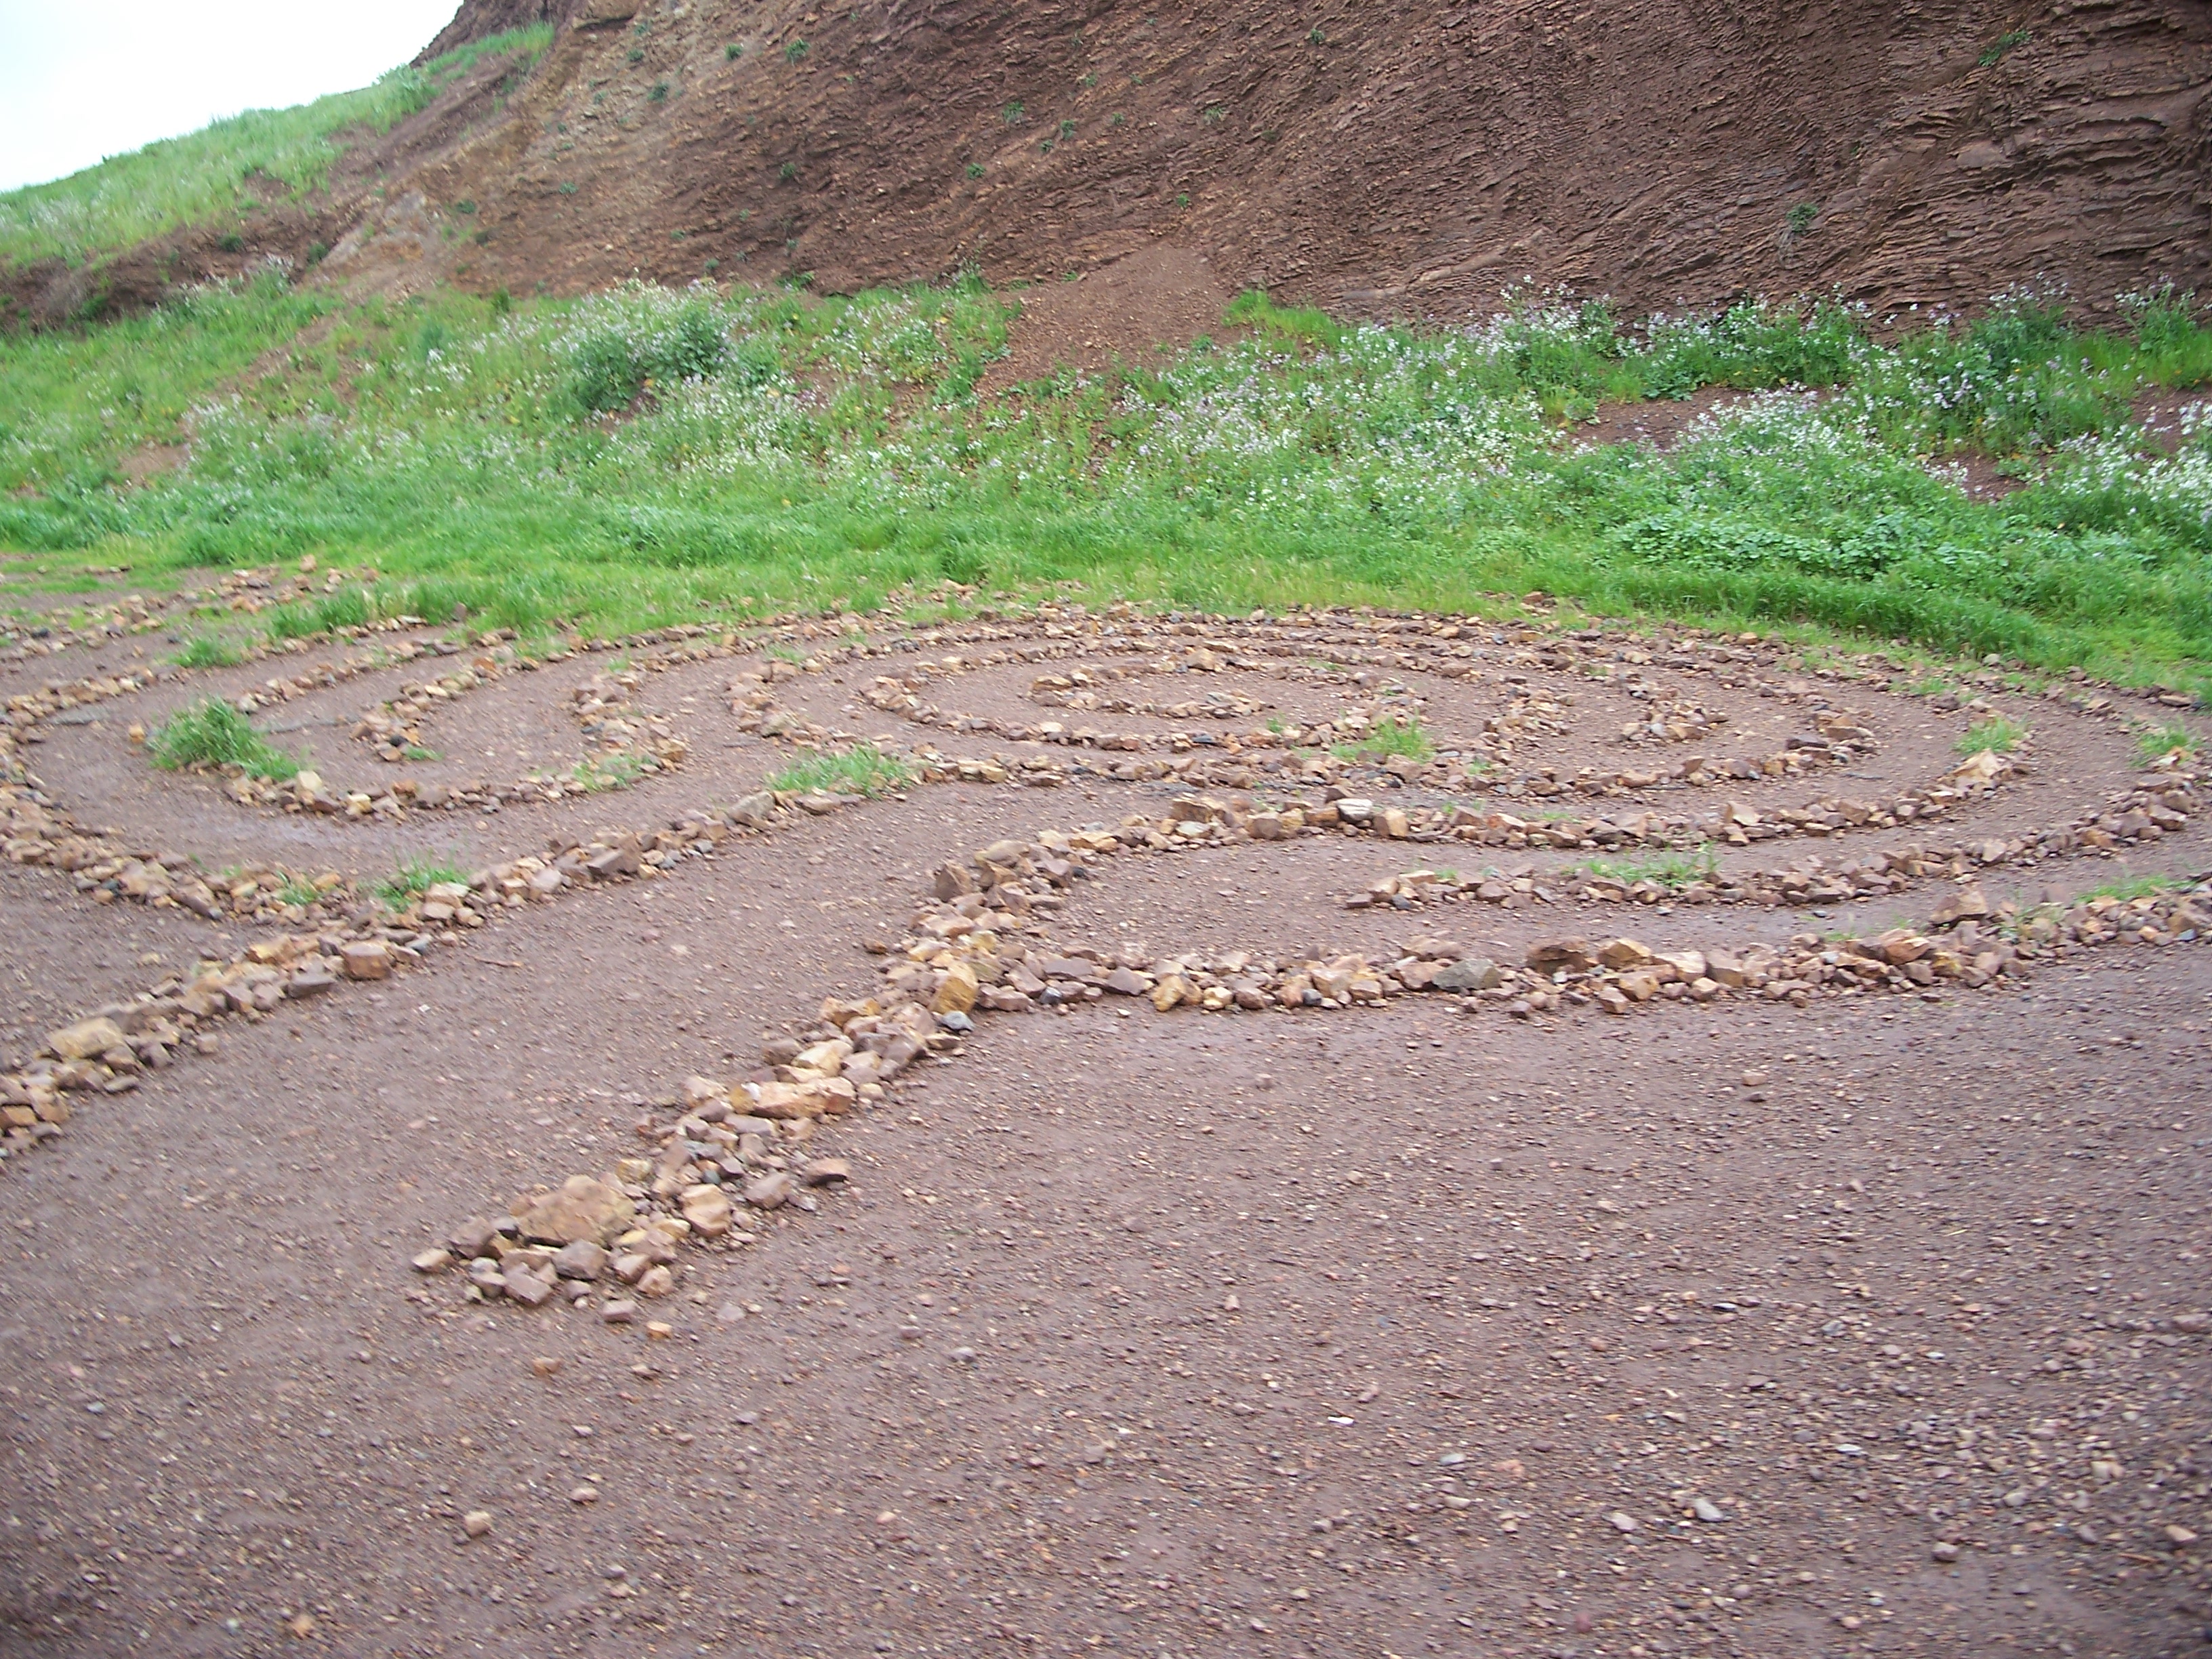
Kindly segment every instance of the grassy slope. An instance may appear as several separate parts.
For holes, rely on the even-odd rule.
[[[284,109],[248,111],[182,137],[157,143],[55,181],[0,193],[0,267],[56,257],[77,264],[191,224],[242,223],[261,204],[256,186],[274,187],[295,201],[325,185],[349,133],[383,132],[428,105],[439,91],[483,58],[520,52],[536,57],[550,43],[551,28],[541,25],[479,41],[421,67],[396,70],[370,87]]]
[[[398,307],[343,305],[270,283],[79,336],[0,340],[0,542],[154,566],[301,556],[372,561],[392,580],[391,605],[542,629],[556,618],[599,628],[851,605],[953,580],[990,598],[1079,581],[1090,596],[1219,611],[1322,601],[1468,610],[1537,586],[1601,609],[1820,625],[1941,649],[2199,684],[2212,649],[2212,450],[2202,434],[2172,460],[2147,460],[2125,411],[2142,386],[2197,385],[2212,373],[2212,339],[2179,300],[2141,308],[2131,335],[2077,335],[2032,304],[1877,347],[1846,313],[1755,311],[1626,331],[1601,310],[1525,311],[1464,334],[1355,330],[1248,301],[1231,313],[1245,337],[1167,367],[1061,384],[979,405],[969,388],[1005,337],[1002,303],[972,287],[837,299],[640,290],[506,311],[450,293]],[[1828,386],[1825,401],[1778,395],[1753,414],[1693,431],[1674,453],[1562,448],[1558,423],[1619,397],[1681,394],[1703,385]],[[140,490],[116,488],[112,468],[133,445],[174,434],[175,411],[194,405],[192,467]],[[2001,504],[1972,500],[1936,471],[1961,445],[2002,456],[2030,483]]]

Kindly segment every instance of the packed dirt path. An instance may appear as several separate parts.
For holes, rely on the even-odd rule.
[[[406,769],[325,725],[330,804],[148,768],[125,726],[184,684],[243,696],[303,655],[85,701],[100,721],[27,726],[46,832],[14,835],[0,878],[13,1090],[75,1105],[0,1162],[0,1384],[14,1410],[0,1475],[0,1647],[52,1654],[721,1654],[2176,1655],[2198,1652],[2208,1616],[2206,1077],[2212,969],[2197,931],[2208,848],[2186,755],[2142,773],[2131,727],[2194,716],[2086,684],[2034,696],[1971,667],[1930,684],[1758,641],[1455,620],[1323,617],[1282,655],[1267,624],[1067,614],[1012,625],[824,630],[634,642],[447,695],[439,754],[565,761],[562,720],[508,698],[636,674],[619,753],[659,742],[664,769],[570,797],[494,781],[483,811],[367,793]],[[659,1286],[619,1267],[537,1281],[528,1236],[438,1248],[585,1171],[648,1234],[685,1218]],[[915,781],[869,799],[763,787],[858,733],[905,749]],[[149,659],[127,629],[0,665],[6,694]],[[185,1018],[232,954],[301,938],[278,993]],[[377,907],[371,884],[402,857],[464,853],[477,880]],[[75,859],[60,815],[132,839],[120,801],[163,825],[129,872]],[[31,1052],[102,1007],[137,1030],[81,1061]],[[1691,869],[1638,874],[1629,821],[1653,870],[1670,821],[1711,827]],[[2029,736],[1976,771],[1953,738],[2002,713]],[[1358,747],[1417,705],[1427,757]],[[869,1042],[901,1009],[933,1010],[927,1042]],[[303,906],[276,882],[321,860],[341,883]],[[269,730],[337,699],[325,687],[256,712]],[[826,1030],[848,1037],[842,1077],[797,1052]],[[366,709],[396,694],[383,668],[347,681]],[[1844,789],[1873,812],[1801,812]],[[574,752],[614,740],[592,706]]]

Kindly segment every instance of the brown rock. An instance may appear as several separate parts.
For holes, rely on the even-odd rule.
[[[758,1209],[771,1210],[781,1207],[791,1197],[796,1189],[797,1182],[788,1172],[775,1171],[751,1182],[745,1187],[744,1195],[746,1203]]]
[[[1577,938],[1539,943],[1530,947],[1525,957],[1526,965],[1532,970],[1546,975],[1562,970],[1577,973],[1587,971],[1595,963],[1588,941]]]
[[[685,1190],[680,1200],[684,1216],[696,1234],[704,1238],[720,1237],[731,1231],[733,1210],[727,1196],[718,1185],[701,1184]]]
[[[58,1057],[72,1060],[94,1059],[111,1049],[126,1045],[125,1035],[113,1019],[99,1016],[57,1030],[48,1036],[47,1044]]]
[[[615,1186],[585,1175],[572,1176],[556,1192],[519,1201],[516,1212],[523,1236],[538,1242],[559,1245],[586,1240],[605,1244],[635,1213],[635,1205]]]
[[[358,981],[379,981],[389,977],[392,967],[392,951],[388,945],[380,940],[358,940],[348,942],[341,947],[340,957],[342,971],[346,978]]]

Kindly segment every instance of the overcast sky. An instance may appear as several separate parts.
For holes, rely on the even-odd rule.
[[[246,108],[281,106],[362,86],[414,56],[455,13],[459,0],[374,0],[368,4],[335,5],[328,0],[0,0],[0,190],[58,178],[157,139],[177,136]]]

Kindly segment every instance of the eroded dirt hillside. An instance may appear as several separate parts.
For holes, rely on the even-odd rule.
[[[2204,98],[2212,71],[2212,19],[2202,7],[2138,0],[2098,5],[1728,5],[1680,0],[1601,9],[1546,0],[1492,6],[1032,3],[880,0],[849,8],[623,0],[469,0],[437,46],[548,15],[562,26],[556,45],[497,124],[415,175],[431,207],[471,200],[489,237],[463,280],[580,289],[636,272],[662,279],[809,271],[834,287],[936,274],[972,261],[994,279],[1065,275],[1163,240],[1203,253],[1224,278],[1351,309],[1448,313],[1486,304],[1516,279],[1611,293],[1636,306],[1838,288],[1882,307],[1972,301],[2012,281],[2062,278],[2089,299],[2166,275],[2190,281],[2211,251]]]

